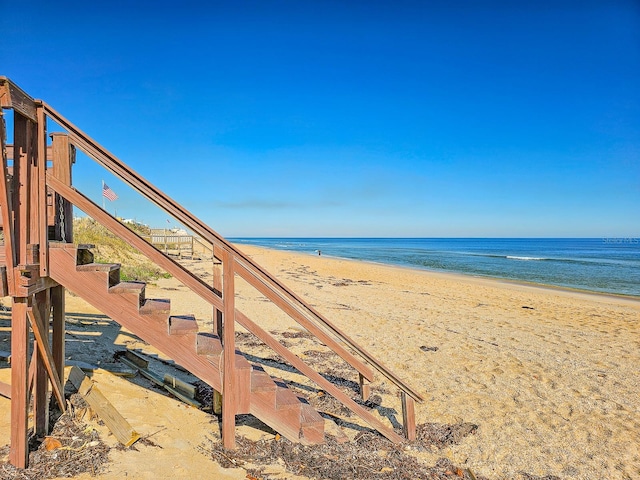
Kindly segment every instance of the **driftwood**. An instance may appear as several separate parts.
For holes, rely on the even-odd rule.
[[[88,377],[78,367],[72,367],[69,376],[69,380],[74,386],[89,405],[104,422],[117,439],[121,443],[127,447],[136,442],[141,437],[130,425],[98,389],[92,380]]]

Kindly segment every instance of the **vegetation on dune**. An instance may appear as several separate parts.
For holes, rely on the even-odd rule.
[[[120,278],[124,281],[142,281],[147,282],[162,278],[169,278],[169,274],[162,270],[129,244],[112,233],[90,217],[74,218],[73,227],[74,243],[95,245],[92,249],[96,263],[117,263],[121,264]],[[140,235],[150,235],[149,227],[133,223],[126,226]]]

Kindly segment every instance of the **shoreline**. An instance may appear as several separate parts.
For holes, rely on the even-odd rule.
[[[274,252],[281,252],[289,254],[307,256],[313,258],[325,258],[334,260],[368,264],[374,266],[403,269],[418,273],[424,273],[430,275],[448,277],[455,279],[471,281],[474,280],[485,281],[544,290],[549,290],[547,291],[607,298],[626,301],[640,305],[640,296],[607,292],[603,292],[557,285],[540,283],[529,281],[483,275],[477,275],[466,273],[451,271],[430,269],[413,266],[379,262],[369,260],[348,258],[331,255],[316,255],[311,253],[294,250],[271,248],[260,245],[238,243],[232,242],[236,247],[242,251],[244,247],[259,249]]]

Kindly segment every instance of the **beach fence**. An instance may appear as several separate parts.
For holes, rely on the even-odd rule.
[[[197,236],[191,235],[183,231],[177,231],[170,229],[151,229],[149,235],[144,237],[147,241],[166,254],[180,258],[203,259],[213,259],[213,250],[211,246],[201,238]]]

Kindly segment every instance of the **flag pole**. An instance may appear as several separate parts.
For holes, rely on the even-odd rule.
[[[102,180],[102,188],[101,192],[102,196],[102,204],[103,210],[107,211],[106,210],[105,204],[104,189],[104,180]]]

